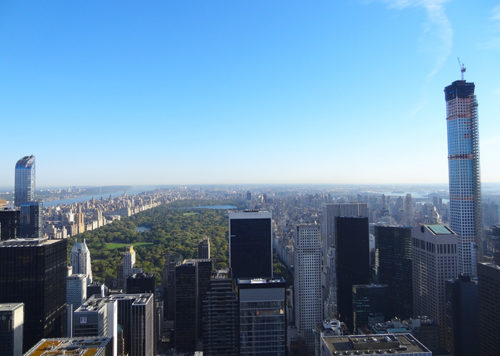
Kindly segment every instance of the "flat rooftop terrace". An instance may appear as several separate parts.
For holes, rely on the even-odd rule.
[[[322,338],[322,344],[328,348],[332,355],[378,355],[382,354],[407,355],[409,354],[432,355],[431,351],[429,350],[409,333],[403,334],[383,334],[361,335],[327,336]]]

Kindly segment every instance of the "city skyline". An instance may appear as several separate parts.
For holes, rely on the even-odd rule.
[[[475,82],[478,106],[482,182],[500,182],[500,167],[494,164],[500,146],[499,113],[500,86],[491,78],[499,77],[500,25],[500,2],[475,4],[462,1],[363,0],[338,3],[323,1],[313,4],[274,2],[230,3],[175,3],[137,4],[129,2],[49,4],[6,2],[1,4],[0,46],[4,49],[0,69],[0,113],[5,151],[0,162],[0,187],[15,185],[12,169],[19,158],[33,153],[37,158],[37,185],[200,184],[318,184],[447,183],[446,117],[442,87],[461,78],[456,56],[466,64],[465,80]]]

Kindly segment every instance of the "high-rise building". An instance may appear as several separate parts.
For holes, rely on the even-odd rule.
[[[136,273],[128,277],[126,285],[127,285],[127,294],[155,293],[155,278],[154,274],[146,273],[140,272],[142,273]]]
[[[97,297],[91,297],[87,300],[79,307],[74,310],[73,336],[76,338],[86,336],[98,336],[112,338],[113,354],[115,356],[118,354],[117,336],[118,332],[118,316],[117,301],[108,297],[103,298]]]
[[[321,277],[321,255],[320,226],[316,224],[310,224],[306,225],[298,225],[296,230],[294,271],[295,323],[300,334],[303,337],[310,352],[314,351],[314,336],[312,331],[315,326],[323,321],[322,314]]]
[[[285,298],[285,281],[282,277],[281,279],[252,279],[248,280],[242,279],[237,279],[238,297],[239,323],[239,341],[240,355],[269,355],[284,356],[286,352],[287,328]]]
[[[102,283],[95,281],[93,282],[88,284],[87,287],[87,297],[93,296],[94,295],[97,297],[103,297],[107,296],[108,292],[108,288]]]
[[[237,311],[237,298],[233,286],[233,281],[228,270],[218,270],[210,280],[209,288],[203,301],[203,354],[210,356],[217,356],[221,355],[230,356],[238,354]]]
[[[207,238],[198,243],[198,258],[201,259],[210,259],[210,240]]]
[[[84,240],[81,242],[76,241],[71,250],[70,255],[70,260],[73,274],[84,274],[87,278],[87,283],[92,283],[92,276],[91,261],[90,252]]]
[[[495,263],[478,263],[478,280],[479,302],[479,323],[480,345],[480,355],[500,355],[500,339],[498,331],[500,330],[500,266]]]
[[[377,282],[388,286],[388,295],[391,307],[389,311],[390,317],[397,317],[401,319],[406,319],[412,316],[413,307],[412,298],[412,272],[411,249],[411,227],[383,226],[376,225],[375,228],[375,235]]]
[[[229,255],[230,267],[232,271],[233,278],[272,278],[272,269],[273,263],[272,246],[271,213],[266,211],[248,211],[229,213]]]
[[[143,271],[139,268],[135,267],[136,258],[136,254],[132,244],[128,248],[128,250],[124,253],[122,261],[122,267],[123,289],[126,290],[126,286],[127,278],[132,275]]]
[[[66,278],[67,285],[66,290],[66,303],[69,305],[73,305],[73,310],[76,310],[87,298],[87,279],[86,275],[82,274],[72,274]]]
[[[479,157],[479,146],[477,102],[474,92],[475,87],[474,83],[463,80],[457,80],[445,88],[446,113],[448,144],[449,187],[450,199],[450,228],[460,237],[459,250],[459,272],[464,275],[477,276],[476,265],[477,258],[476,253],[476,246],[482,236],[481,199],[481,191]]]
[[[24,331],[24,350],[26,351],[42,338],[65,335],[66,321],[65,317],[66,309],[65,305],[66,293],[67,261],[67,240],[26,239],[14,239],[0,242],[0,303],[13,303],[22,302],[25,306]]]
[[[139,356],[154,356],[154,298],[153,294],[146,293],[144,294],[114,294],[107,297],[110,300],[116,300],[118,312],[118,323],[123,331],[125,343],[125,352],[130,355]]]
[[[17,207],[24,203],[30,202],[35,200],[35,156],[31,155],[32,156],[26,156],[22,158],[16,163],[15,170],[15,206]]]
[[[76,338],[68,338],[40,339],[24,356],[37,356],[60,355],[68,354],[75,355],[109,356],[113,355],[112,342],[111,338],[99,337],[80,337]]]
[[[368,284],[370,285],[355,285],[352,287],[353,323],[355,332],[358,332],[358,329],[377,323],[385,322],[388,318],[389,312],[388,286],[386,285]]]
[[[427,316],[438,323],[440,331],[440,345],[445,348],[445,281],[451,279],[456,279],[458,276],[458,248],[459,238],[451,229],[443,225],[423,225],[412,229],[412,259],[413,303],[415,316]]]
[[[202,340],[201,336],[202,326],[202,302],[208,290],[210,279],[212,272],[212,260],[202,260],[191,259],[184,260],[182,264],[176,266],[175,275],[175,343],[177,352],[194,352],[198,346],[198,342]]]
[[[23,352],[23,334],[24,312],[24,303],[6,303],[4,304],[0,304],[0,356],[22,356]]]
[[[167,253],[165,257],[165,264],[162,277],[162,282],[164,301],[164,315],[167,320],[171,321],[175,320],[175,270],[176,266],[180,263],[180,258],[171,254],[172,253]]]
[[[24,238],[43,238],[43,229],[42,216],[43,204],[40,202],[32,201],[20,204],[20,212],[19,233],[19,237]]]
[[[340,216],[347,217],[368,217],[368,208],[366,203],[328,203],[323,206],[321,225],[321,237],[323,245],[323,283],[324,281],[323,290],[324,316],[329,319],[336,318],[337,314],[337,274],[335,268],[336,264],[335,257],[336,240],[335,227],[335,219]]]
[[[455,356],[479,355],[479,309],[478,286],[477,281],[471,280],[471,276],[459,276],[458,280],[450,280],[446,281],[445,290],[446,334],[446,349]]]
[[[337,217],[335,226],[336,246],[335,250],[336,254],[335,258],[337,275],[337,310],[340,320],[345,322],[346,326],[351,330],[353,329],[352,290],[353,285],[370,283],[369,239],[369,226],[367,217]]]
[[[5,240],[14,239],[18,237],[18,232],[20,217],[20,211],[16,209],[17,210],[0,209],[0,240]]]

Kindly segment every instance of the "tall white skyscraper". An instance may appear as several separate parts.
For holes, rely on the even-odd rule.
[[[459,238],[451,229],[443,225],[423,225],[412,229],[412,272],[413,294],[413,314],[416,316],[427,316],[438,323],[440,330],[440,343],[444,348],[445,340],[445,281],[458,278],[458,266],[457,257]]]
[[[92,281],[91,259],[89,250],[84,239],[83,242],[76,242],[73,246],[70,253],[70,260],[72,268],[72,274],[82,274],[86,275],[87,279],[87,283],[91,283]]]
[[[448,143],[449,184],[450,204],[450,228],[460,236],[459,253],[459,273],[471,276],[477,276],[477,256],[476,247],[482,236],[481,199],[480,171],[479,160],[479,146],[477,102],[474,92],[475,87],[474,83],[468,83],[464,80],[457,80],[445,88],[446,112]]]
[[[316,224],[309,224],[307,225],[298,225],[295,242],[294,284],[295,300],[295,318],[297,329],[306,342],[308,348],[311,353],[314,349],[314,337],[312,330],[317,324],[322,322],[321,272],[321,257],[320,226]]]
[[[324,314],[325,318],[331,319],[336,317],[337,302],[336,298],[337,294],[336,288],[337,284],[335,262],[335,241],[336,237],[335,230],[335,218],[340,216],[347,217],[368,217],[368,208],[366,203],[328,203],[323,206],[323,210],[321,224],[321,236],[323,248],[323,265],[324,281],[323,292]]]

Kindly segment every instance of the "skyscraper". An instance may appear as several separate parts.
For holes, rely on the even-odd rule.
[[[41,202],[32,201],[20,204],[20,212],[19,235],[20,238],[42,238],[43,234],[42,213],[43,205]]]
[[[498,331],[500,330],[500,266],[495,263],[480,263],[478,266],[478,281],[479,303],[479,324],[480,346],[480,355],[500,355],[500,339]]]
[[[477,104],[476,96],[474,94],[475,85],[464,80],[457,80],[445,88],[446,112],[448,144],[449,187],[450,201],[450,227],[460,238],[458,255],[459,259],[459,273],[470,276],[477,276],[476,257],[476,246],[482,235],[481,202],[480,168],[479,163],[479,146]]]
[[[442,225],[423,225],[412,229],[412,256],[413,303],[415,316],[427,316],[438,323],[440,331],[440,345],[445,348],[445,281],[451,279],[456,279],[458,275],[457,254],[459,238],[450,228]]]
[[[323,320],[322,315],[321,280],[321,257],[320,226],[315,224],[298,225],[295,243],[294,281],[295,313],[295,321],[298,331],[306,342],[308,349],[312,352],[314,349],[314,336],[312,332],[313,328]]]
[[[65,305],[66,293],[67,259],[67,240],[25,239],[15,239],[0,242],[0,303],[7,302],[14,303],[23,302],[25,306],[24,331],[24,350],[27,350],[43,337],[55,337],[64,335],[66,322],[65,317],[66,309]]]
[[[336,217],[335,231],[336,239],[335,257],[337,276],[337,310],[341,320],[345,322],[349,329],[353,330],[352,290],[353,285],[370,283],[369,242],[369,226],[367,217]]]
[[[75,242],[71,250],[70,255],[70,260],[73,274],[84,274],[88,279],[87,283],[92,283],[92,278],[91,261],[90,252],[84,240],[81,242]]]
[[[247,280],[237,279],[238,293],[239,323],[239,335],[240,355],[267,355],[284,356],[286,353],[286,337],[287,327],[286,323],[285,290],[285,281],[282,277],[281,279],[253,279]]]
[[[336,264],[335,259],[336,237],[335,230],[335,219],[340,216],[347,217],[368,217],[368,208],[366,203],[328,203],[323,206],[321,225],[321,237],[323,245],[323,269],[324,276],[323,280],[325,284],[323,287],[323,292],[324,314],[325,318],[331,318],[336,317],[337,305],[337,294],[336,290],[337,286],[336,272],[335,268]]]
[[[165,259],[165,264],[162,277],[162,282],[164,301],[164,316],[167,320],[171,321],[175,320],[175,271],[176,267],[180,262],[180,258],[167,252]]]
[[[30,202],[35,200],[35,156],[31,155],[32,156],[26,156],[22,158],[16,163],[15,170],[15,206],[17,207],[24,203]]]
[[[199,242],[198,245],[198,258],[201,259],[210,259],[210,240],[207,238],[205,238],[205,239]]]
[[[245,211],[241,212],[233,212],[229,214],[229,259],[232,272],[233,278],[272,278],[272,273],[273,259],[272,252],[271,213],[266,211]]]
[[[0,209],[0,239],[5,240],[14,239],[18,237],[18,232],[20,216],[20,211],[16,209],[17,210],[6,210]]]
[[[73,274],[70,276],[66,277],[67,286],[66,289],[66,303],[69,305],[73,305],[73,310],[76,310],[87,298],[87,279],[86,275],[82,274]]]
[[[412,302],[412,271],[411,248],[411,227],[384,226],[376,225],[375,230],[376,255],[377,283],[388,285],[389,290],[388,294],[390,301],[389,317],[397,316],[401,319],[411,318],[413,309]]]

